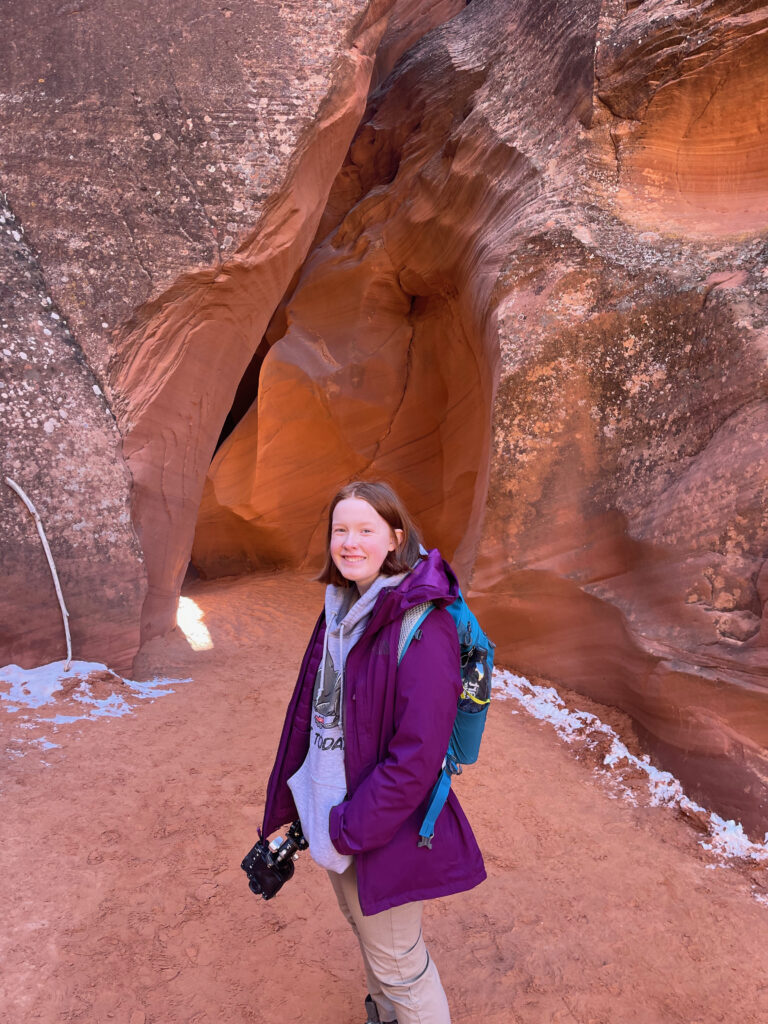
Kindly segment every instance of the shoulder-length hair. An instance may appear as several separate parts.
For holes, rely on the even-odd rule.
[[[419,531],[396,492],[385,482],[355,481],[338,490],[329,506],[325,564],[317,580],[324,583],[344,587],[354,585],[342,576],[331,557],[330,550],[334,511],[339,502],[348,498],[358,498],[368,502],[393,530],[402,530],[403,536],[396,549],[388,553],[379,571],[384,575],[395,575],[410,571],[419,560],[422,543]]]

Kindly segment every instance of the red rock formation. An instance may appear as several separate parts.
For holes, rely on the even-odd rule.
[[[487,64],[505,59],[503,37],[482,40],[482,61],[463,63],[462,24],[466,11],[454,30],[437,31],[412,62],[407,59],[387,90],[375,97],[332,192],[318,235],[320,240],[284,309],[279,312],[266,338],[274,344],[263,363],[258,400],[216,455],[203,500],[193,553],[195,564],[207,576],[266,565],[317,565],[321,557],[317,515],[337,483],[362,474],[391,477],[434,539],[462,570],[469,569],[477,540],[487,480],[491,400],[498,350],[489,302],[503,256],[511,218],[533,200],[538,186],[535,166],[488,130],[472,109],[486,89]],[[286,396],[299,394],[300,415],[285,423]],[[301,489],[284,470],[301,457]]]
[[[643,727],[649,745],[701,799],[759,829],[768,826],[765,596],[766,508],[765,294],[761,136],[766,87],[761,11],[756,4],[659,4],[573,5],[476,3],[413,50],[374,98],[330,197],[313,251],[269,330],[257,401],[220,449],[209,474],[195,542],[194,560],[209,575],[271,564],[316,565],[321,540],[317,510],[337,483],[362,473],[389,476],[415,508],[428,535],[471,574],[472,598],[508,663],[627,709]],[[745,147],[751,167],[738,177]]]
[[[768,220],[768,139],[764,130],[768,114],[768,12],[763,3],[709,0],[703,3],[636,5],[604,37],[596,58],[597,98],[611,116],[603,119],[614,146],[619,188],[615,202],[622,215],[639,227],[680,230],[699,237],[752,231]]]
[[[397,0],[388,23],[387,30],[378,49],[371,84],[371,89],[376,89],[386,78],[400,57],[433,28],[447,22],[464,8],[470,0]]]
[[[383,61],[394,61],[403,47],[458,6],[441,0],[416,7],[408,0],[345,0],[328,7],[293,5],[289,13],[271,3],[239,0],[225,6],[201,0],[191,16],[188,5],[176,2],[157,10],[136,3],[94,8],[60,5],[43,21],[37,8],[10,11],[5,28],[15,38],[11,58],[0,73],[8,131],[17,143],[5,169],[7,185],[44,258],[54,297],[70,317],[79,341],[117,414],[133,484],[133,515],[147,564],[149,591],[143,612],[144,637],[172,628],[179,587],[187,564],[203,481],[237,383],[252,358],[277,303],[310,244],[330,188],[364,108],[377,47],[393,13],[395,35],[388,40]]]
[[[168,630],[174,623],[176,599],[188,561],[197,510],[208,465],[234,389],[251,358],[275,308],[312,241],[332,183],[364,108],[377,45],[385,29],[392,4],[373,4],[340,53],[335,37],[329,54],[334,60],[327,96],[302,144],[300,157],[281,184],[281,190],[235,254],[216,269],[188,275],[139,312],[127,326],[111,376],[119,402],[127,460],[135,482],[135,517],[146,553],[149,572],[149,592],[141,621],[144,638]],[[158,370],[158,349],[167,371]]]
[[[113,664],[124,672],[130,668],[139,640],[139,617],[147,585],[140,549],[130,518],[130,479],[121,456],[119,432],[101,392],[73,340],[69,327],[50,297],[41,269],[24,235],[23,227],[5,202],[0,200],[0,302],[3,312],[0,324],[0,422],[2,426],[2,454],[0,458],[0,521],[2,525],[0,607],[0,665],[15,663],[25,667],[66,658],[67,649],[61,614],[48,563],[32,516],[4,480],[9,477],[25,491],[40,514],[67,606],[74,658],[100,660],[106,650]]]

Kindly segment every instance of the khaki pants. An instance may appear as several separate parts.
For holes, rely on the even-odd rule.
[[[356,870],[354,864],[341,874],[328,872],[342,912],[358,938],[363,958],[370,993],[376,1005],[381,1022],[397,1020],[398,1024],[450,1024],[449,1008],[436,966],[429,956],[422,937],[421,926],[423,904],[419,902],[410,903],[366,917],[362,913],[358,900]]]

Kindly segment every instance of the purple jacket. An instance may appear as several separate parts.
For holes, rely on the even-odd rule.
[[[453,791],[437,820],[432,850],[418,846],[418,832],[450,739],[461,685],[458,641],[454,622],[445,608],[459,592],[454,574],[434,549],[397,588],[381,591],[364,634],[348,654],[345,676],[344,711],[346,799],[330,811],[330,837],[338,852],[355,856],[359,899],[365,916],[405,903],[455,893],[474,887],[486,878],[482,856],[467,820]],[[276,759],[268,784],[263,829],[266,836],[298,816],[287,781],[304,762],[310,739],[312,693],[322,651],[325,620],[322,614],[312,634],[287,713]],[[439,606],[423,621],[421,638],[412,642],[398,667],[397,652],[402,616],[407,608],[431,600]]]

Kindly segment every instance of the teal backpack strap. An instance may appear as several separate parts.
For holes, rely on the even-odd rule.
[[[432,849],[432,840],[434,833],[435,823],[448,797],[451,787],[451,774],[446,764],[442,769],[430,796],[427,812],[420,828],[418,846]]]
[[[460,774],[461,768],[453,755],[450,743],[449,750],[438,778],[432,790],[426,815],[420,829],[418,845],[430,848],[434,832],[435,823],[448,797],[451,786],[451,774]],[[423,622],[435,606],[431,601],[408,609],[403,617],[398,648],[398,664],[399,664]]]
[[[453,749],[453,742],[451,741],[439,776],[430,796],[426,814],[419,831],[419,839],[418,846],[432,849],[432,840],[434,836],[435,823],[447,800],[451,787],[452,776],[462,774],[462,766],[456,759]]]

